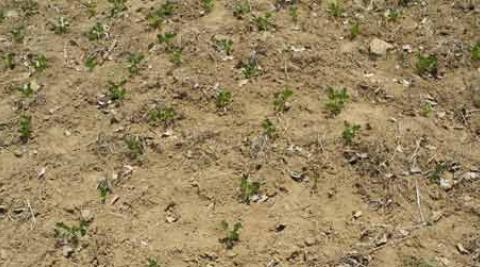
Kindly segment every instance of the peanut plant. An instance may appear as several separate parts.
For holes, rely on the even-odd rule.
[[[341,89],[341,90],[330,87],[328,89],[328,100],[325,105],[328,110],[329,110],[330,114],[334,117],[340,114],[349,98],[349,96],[345,88]]]
[[[222,228],[226,233],[225,237],[224,237],[219,240],[220,242],[221,243],[225,245],[226,249],[232,249],[239,241],[239,232],[242,227],[242,223],[238,222],[233,225],[232,229],[229,228],[229,224],[225,221],[222,221],[221,226]]]

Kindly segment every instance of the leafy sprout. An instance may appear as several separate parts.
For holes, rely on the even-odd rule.
[[[20,117],[19,124],[19,130],[18,128],[20,140],[25,143],[31,138],[32,130],[31,116],[27,115],[23,115]]]
[[[149,121],[154,123],[157,122],[161,122],[165,125],[167,126],[173,123],[177,117],[177,114],[174,108],[166,106],[161,106],[163,107],[156,107],[148,112],[147,116]]]
[[[62,222],[59,222],[55,224],[54,233],[54,235],[62,245],[69,244],[74,246],[78,246],[79,240],[81,237],[85,236],[87,232],[88,222],[84,220],[80,220],[78,226],[72,225],[74,226],[69,226]]]
[[[226,237],[219,239],[220,243],[224,244],[227,250],[228,249],[232,249],[236,244],[239,240],[239,232],[242,227],[242,223],[238,222],[234,224],[232,229],[229,228],[229,224],[225,221],[222,221],[221,226],[226,233]]]
[[[86,33],[87,38],[91,41],[97,41],[102,39],[106,37],[106,31],[105,27],[102,23],[98,22],[96,22],[94,26]]]
[[[213,10],[214,6],[214,0],[201,0],[202,6],[206,13],[210,13]]]
[[[28,83],[26,83],[18,87],[17,86],[17,90],[25,97],[29,97],[32,96],[34,91],[30,82]]]
[[[345,143],[345,144],[350,145],[354,142],[353,141],[354,138],[357,134],[361,127],[360,126],[360,125],[355,124],[351,124],[347,122],[344,123],[345,127],[344,131],[342,133],[342,137]]]
[[[247,63],[243,63],[241,67],[242,73],[245,78],[246,79],[250,79],[254,77],[259,74],[259,69],[257,65],[257,63],[254,57],[250,57]]]
[[[60,16],[62,17],[57,18],[57,20],[51,24],[51,30],[55,33],[59,35],[67,33],[70,25],[68,21],[64,18],[66,17]]]
[[[417,54],[416,69],[417,73],[421,75],[428,74],[432,74],[430,75],[436,76],[438,69],[438,61],[435,55],[424,56],[419,54],[418,56]]]
[[[276,93],[275,92],[273,104],[276,112],[280,113],[284,112],[288,110],[288,107],[287,102],[290,97],[293,96],[293,91],[292,91],[288,88],[286,88],[280,92]]]
[[[111,17],[115,17],[116,16],[122,12],[127,10],[126,1],[128,0],[109,0],[107,1],[113,5],[110,11],[110,15]]]
[[[170,49],[170,62],[178,66],[182,63],[182,49],[177,47]]]
[[[23,42],[25,35],[25,26],[22,25],[14,28],[10,30],[10,33],[14,42],[19,43]]]
[[[232,96],[231,92],[224,89],[222,89],[218,91],[216,95],[215,101],[217,108],[224,108],[229,105],[232,101]]]
[[[30,57],[30,62],[33,67],[36,71],[41,72],[48,68],[48,59],[43,55],[34,55]]]
[[[332,116],[336,116],[340,114],[345,105],[349,98],[349,96],[345,88],[341,89],[341,90],[330,87],[328,89],[328,100],[326,104],[326,107],[329,111]]]
[[[100,199],[102,203],[105,203],[106,199],[108,194],[111,193],[111,188],[109,182],[105,179],[99,182],[97,186],[97,190],[99,191]]]
[[[160,267],[160,266],[156,260],[152,258],[147,258],[147,267]]]
[[[3,64],[7,70],[8,69],[13,70],[15,67],[16,66],[15,61],[15,54],[10,52],[6,53],[5,53],[2,58],[3,60]]]
[[[140,53],[130,53],[127,60],[128,61],[128,65],[127,67],[130,74],[136,74],[138,73],[140,68],[139,66],[143,60],[144,59],[144,55]]]
[[[471,49],[471,58],[476,61],[480,61],[480,42],[477,42]]]
[[[272,139],[276,137],[277,133],[277,130],[275,126],[271,121],[270,119],[266,118],[265,118],[263,122],[262,121],[263,134],[268,137]]]
[[[340,0],[329,0],[327,4],[327,9],[329,14],[334,17],[338,17],[343,13],[343,9]]]
[[[231,55],[233,49],[232,47],[233,45],[233,41],[229,39],[218,39],[220,40],[215,40],[215,48],[217,51],[221,51],[225,53],[227,56],[230,55]]]
[[[251,8],[250,5],[247,0],[245,0],[240,2],[239,2],[234,5],[233,15],[237,18],[241,18],[245,15],[251,12]]]
[[[349,36],[350,40],[353,40],[359,35],[360,31],[359,23],[357,22],[355,22],[351,25],[350,30],[350,34]]]
[[[174,14],[175,5],[172,1],[167,1],[167,2],[161,5],[161,7],[149,13],[146,18],[147,22],[149,26],[156,29],[159,28],[166,19]]]
[[[97,65],[97,57],[94,55],[90,55],[86,57],[85,58],[84,65],[87,70],[89,71],[93,71],[93,70]]]
[[[120,81],[122,82],[116,83],[111,81],[107,82],[109,83],[108,91],[110,100],[115,101],[123,100],[126,94],[126,91],[124,87],[123,87],[126,82],[126,80]]]
[[[444,162],[439,162],[441,163],[437,163],[434,168],[427,177],[428,177],[429,180],[435,183],[439,183],[440,181],[441,176],[447,169],[447,164]]]
[[[256,182],[253,182],[249,181],[249,176],[247,175],[243,175],[240,182],[240,198],[242,202],[249,204],[251,199],[254,195],[258,194],[260,187],[260,183]]]
[[[144,154],[144,147],[143,142],[139,136],[131,135],[127,135],[124,140],[125,143],[127,147],[127,156],[131,159],[138,159],[140,156]]]
[[[290,6],[289,10],[289,14],[292,20],[295,24],[298,23],[298,9],[297,5],[293,5],[291,6]]]
[[[273,28],[272,18],[272,14],[268,12],[262,16],[258,16],[254,17],[254,21],[256,26],[259,31],[267,31]]]

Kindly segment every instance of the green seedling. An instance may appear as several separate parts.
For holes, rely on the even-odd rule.
[[[436,56],[433,55],[425,56],[419,54],[418,56],[417,54],[416,70],[419,75],[430,74],[434,76],[436,76],[438,68],[438,62]]]
[[[2,8],[0,11],[0,24],[4,22],[3,21],[5,20],[5,12]]]
[[[223,89],[222,89],[218,91],[215,98],[215,101],[217,108],[222,109],[226,108],[232,101],[232,96],[231,92]]]
[[[293,91],[287,88],[286,88],[280,92],[276,93],[275,92],[273,104],[274,106],[274,110],[279,113],[281,113],[285,112],[289,109],[288,104],[287,102],[289,98],[293,96]]]
[[[204,10],[206,13],[210,13],[213,10],[214,6],[214,0],[201,0],[202,6]]]
[[[350,40],[353,40],[359,35],[360,31],[359,23],[357,22],[355,22],[351,25],[350,30],[350,34],[349,36]]]
[[[122,12],[127,10],[126,1],[128,0],[108,0],[109,3],[113,5],[110,11],[110,15],[111,17],[115,17],[116,16]]]
[[[25,27],[23,26],[19,26],[10,30],[10,33],[14,42],[18,43],[22,43],[24,39],[25,35]]]
[[[229,39],[218,39],[220,40],[215,40],[215,49],[218,51],[223,52],[227,55],[230,56],[233,50],[233,41]]]
[[[336,116],[340,114],[349,98],[349,96],[345,88],[344,88],[340,90],[330,87],[328,89],[328,100],[326,104],[326,107],[329,111],[332,116]]]
[[[19,123],[19,129],[18,129],[20,140],[25,143],[31,138],[32,130],[31,116],[26,115],[22,115],[20,118]]]
[[[258,194],[260,187],[260,183],[256,182],[253,182],[249,181],[249,176],[247,175],[243,175],[240,182],[240,200],[245,203],[248,204],[250,203],[250,199],[255,195]]]
[[[232,229],[229,228],[229,224],[225,221],[222,221],[221,226],[224,231],[226,231],[226,235],[225,237],[220,239],[220,243],[224,244],[226,248],[227,249],[231,249],[238,243],[239,239],[239,232],[243,225],[239,222],[235,223]]]
[[[139,72],[140,68],[140,66],[139,66],[142,62],[144,58],[144,55],[140,53],[130,53],[127,60],[128,61],[128,65],[127,68],[130,74],[136,74]]]
[[[60,245],[64,245],[69,244],[69,245],[78,246],[80,238],[86,235],[87,232],[88,222],[84,220],[80,220],[78,226],[69,226],[62,222],[56,223],[54,230],[54,235]]]
[[[428,176],[428,179],[433,182],[438,184],[440,182],[441,176],[446,171],[448,167],[446,163],[442,162],[438,163],[437,163],[434,168],[430,173]]]
[[[57,20],[51,24],[51,30],[55,33],[59,35],[67,33],[70,25],[68,21],[64,18],[66,17],[60,16],[62,17],[57,18]]]
[[[182,57],[182,49],[180,48],[174,47],[176,48],[172,48],[170,52],[170,56],[169,58],[171,63],[172,63],[178,66],[183,62]]]
[[[327,4],[327,10],[330,15],[334,17],[339,17],[343,13],[343,9],[340,0],[329,0]]]
[[[97,188],[98,191],[100,196],[101,203],[105,203],[105,202],[107,198],[108,194],[112,192],[111,189],[109,182],[105,179],[103,180],[102,180],[98,183]]]
[[[124,141],[127,147],[127,155],[129,158],[134,160],[139,159],[140,156],[144,154],[144,145],[142,139],[138,136],[133,135],[129,135],[125,137]]]
[[[33,95],[34,91],[31,85],[31,83],[26,83],[22,85],[18,87],[17,86],[17,90],[25,97],[29,97]]]
[[[480,61],[480,42],[477,42],[471,49],[471,58],[476,61]]]
[[[254,22],[256,26],[259,31],[266,31],[270,30],[274,26],[271,20],[272,20],[272,14],[268,12],[262,16],[258,16],[254,17]]]
[[[41,72],[48,68],[48,60],[45,56],[40,54],[41,55],[32,55],[30,58],[30,63],[35,70],[35,71],[40,72]]]
[[[170,125],[174,122],[177,117],[177,113],[173,107],[157,107],[149,111],[147,115],[149,122],[155,123],[156,122],[161,122],[166,126]]]
[[[388,9],[385,13],[384,15],[388,22],[389,21],[397,21],[400,16],[400,12],[396,9]]]
[[[257,63],[254,57],[251,57],[248,61],[247,63],[243,63],[241,67],[242,73],[245,79],[250,79],[258,75],[259,71],[259,69],[257,65]]]
[[[145,266],[150,267],[160,267],[160,266],[155,259],[151,258],[147,258],[147,265]]]
[[[39,5],[37,1],[31,0],[25,0],[21,2],[20,3],[20,8],[24,14],[25,17],[29,17],[34,15],[38,13]]]
[[[83,3],[82,4],[87,10],[89,17],[92,17],[96,15],[97,2],[95,1],[90,0],[89,2]]]
[[[425,117],[430,117],[432,115],[433,111],[433,107],[431,103],[430,102],[426,102],[422,105],[421,110],[421,115]]]
[[[165,50],[168,51],[170,51],[175,48],[174,47],[172,43],[172,42],[176,36],[176,33],[172,32],[166,32],[163,34],[159,34],[158,33],[157,38],[160,44],[164,44],[165,46]]]
[[[296,24],[298,23],[298,9],[297,5],[293,5],[291,6],[290,6],[289,10],[289,14],[293,22]]]
[[[97,57],[94,55],[90,55],[85,57],[84,65],[87,70],[92,72],[97,65]]]
[[[343,132],[342,133],[342,137],[346,145],[351,145],[353,142],[354,137],[356,136],[361,127],[360,125],[355,124],[351,124],[347,122],[345,122],[345,128]]]
[[[175,4],[172,2],[168,1],[165,3],[159,8],[153,11],[147,15],[146,19],[149,26],[155,29],[158,29],[166,19],[174,14]]]
[[[239,2],[234,5],[233,11],[233,15],[237,18],[241,19],[245,15],[251,12],[251,8],[249,2],[246,0],[245,1]]]
[[[272,139],[274,139],[277,135],[277,130],[274,124],[267,118],[265,118],[265,119],[262,123],[263,134],[268,137]]]
[[[102,23],[98,22],[86,33],[87,38],[91,41],[97,41],[102,39],[106,37],[107,36],[105,27]]]
[[[122,87],[126,84],[126,80],[120,81],[122,82],[116,83],[111,81],[107,82],[109,83],[108,91],[109,93],[109,97],[111,101],[118,101],[123,100],[126,94],[126,91],[124,87]]]
[[[10,52],[5,54],[4,54],[2,58],[3,58],[3,64],[5,67],[5,69],[13,70],[16,66],[15,61],[15,54]]]

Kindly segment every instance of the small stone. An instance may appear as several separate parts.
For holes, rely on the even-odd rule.
[[[316,244],[317,242],[316,238],[312,237],[307,237],[304,242],[306,246],[312,246]]]
[[[443,215],[444,214],[440,211],[434,211],[432,215],[432,218],[433,222],[438,222],[441,218]]]
[[[236,252],[232,251],[229,251],[226,253],[227,257],[232,258],[236,257],[238,254]]]
[[[86,221],[87,222],[89,222],[93,220],[94,219],[94,215],[93,212],[87,209],[85,209],[80,211],[82,219]]]
[[[277,232],[280,232],[284,230],[286,227],[286,225],[281,223],[279,225],[278,223],[275,227],[275,231]]]
[[[446,191],[450,190],[453,186],[451,181],[443,178],[441,178],[439,182],[441,188]]]
[[[419,167],[415,166],[413,167],[411,167],[410,170],[410,174],[418,174],[422,173],[421,169]]]
[[[380,246],[384,245],[388,242],[387,235],[385,234],[383,234],[383,236],[375,242],[375,244],[377,247]]]
[[[23,156],[23,151],[19,149],[18,149],[14,151],[14,155],[19,158]]]
[[[384,41],[377,38],[375,38],[370,42],[369,49],[370,53],[375,54],[373,55],[381,56],[386,55],[387,51],[392,49],[393,47],[394,46]]]
[[[363,214],[361,211],[355,211],[352,215],[354,219],[356,219],[360,218]]]
[[[458,243],[456,246],[458,251],[462,254],[469,254],[469,251],[466,249],[465,248],[461,243]]]
[[[64,257],[68,258],[74,251],[75,250],[71,247],[66,245],[64,246],[63,247],[62,252]]]

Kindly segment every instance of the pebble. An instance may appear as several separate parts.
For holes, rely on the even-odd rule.
[[[94,219],[94,215],[93,212],[87,209],[83,210],[81,210],[81,215],[82,219],[88,222],[92,221]]]
[[[317,242],[316,238],[312,237],[307,237],[304,242],[306,246],[312,246],[316,244]]]
[[[389,50],[393,49],[393,45],[392,45],[389,43],[377,38],[375,38],[370,42],[369,49],[370,53],[371,53],[378,56],[382,56],[387,54],[388,50]]]

